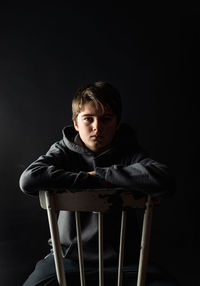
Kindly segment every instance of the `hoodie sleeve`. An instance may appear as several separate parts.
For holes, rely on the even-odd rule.
[[[38,195],[38,191],[42,189],[49,188],[74,188],[95,187],[99,186],[101,180],[99,176],[91,176],[86,172],[80,170],[79,172],[73,172],[69,171],[71,165],[69,156],[59,142],[54,144],[46,154],[41,156],[27,168],[25,170],[22,174],[20,178],[19,183],[21,189],[25,194],[34,195]],[[66,164],[68,165],[67,170],[66,169]]]
[[[159,193],[167,195],[174,192],[175,188],[175,182],[173,176],[170,174],[167,166],[163,164],[153,160],[142,153],[139,153],[134,155],[132,162],[128,165],[113,165],[109,167],[104,168],[96,167],[95,171],[101,178],[112,184],[120,187],[131,188],[137,191],[145,193]]]

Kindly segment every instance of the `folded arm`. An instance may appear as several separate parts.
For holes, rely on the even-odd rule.
[[[66,161],[68,160],[66,152],[64,151],[58,143],[55,143],[49,150],[46,155],[41,156],[26,169],[22,174],[20,178],[20,187],[23,192],[27,194],[34,195],[38,195],[38,191],[42,189],[49,188],[77,188],[96,187],[100,186],[101,180],[100,176],[92,176],[87,173],[89,172],[82,171],[74,172],[67,169],[70,168],[70,158],[68,164],[68,168],[66,168]]]
[[[109,183],[121,187],[132,188],[137,191],[140,191],[146,193],[154,193],[169,194],[174,192],[175,188],[175,182],[173,176],[170,174],[167,166],[151,159],[151,158],[147,157],[142,153],[138,153],[137,156],[131,164],[126,166],[122,165],[113,165],[109,167],[103,168],[96,167],[95,172],[96,174]]]

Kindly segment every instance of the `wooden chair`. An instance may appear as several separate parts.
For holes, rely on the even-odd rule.
[[[159,203],[160,199],[159,196],[144,195],[144,196],[137,198],[134,195],[134,191],[120,188],[113,189],[75,189],[69,190],[65,189],[56,191],[40,191],[40,203],[42,208],[47,210],[50,231],[52,242],[56,272],[59,285],[66,286],[66,281],[62,255],[59,235],[57,221],[57,211],[62,210],[74,211],[76,224],[78,251],[81,286],[85,286],[84,262],[81,238],[80,217],[80,212],[98,212],[98,228],[99,234],[98,238],[99,244],[99,286],[104,286],[103,253],[103,213],[108,211],[112,207],[112,202],[117,200],[119,211],[121,211],[121,226],[119,252],[118,275],[118,280],[117,285],[122,286],[122,277],[125,231],[127,208],[143,208],[144,210],[140,253],[137,280],[137,286],[144,286],[145,282],[148,259],[148,254],[150,238],[152,215],[152,210],[154,205]],[[119,206],[119,201],[121,202]]]

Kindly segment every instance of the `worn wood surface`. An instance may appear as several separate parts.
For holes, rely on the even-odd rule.
[[[83,211],[87,211],[106,212],[114,208],[121,210],[129,208],[144,208],[147,200],[147,195],[138,196],[138,194],[131,190],[117,188],[115,189],[91,189],[69,190],[67,189],[59,190],[59,196],[55,196],[58,192],[51,192],[52,198],[54,201],[55,210]],[[44,196],[44,191],[40,191],[40,203],[43,209],[47,209]],[[152,200],[155,204],[159,203],[159,198],[155,196]]]

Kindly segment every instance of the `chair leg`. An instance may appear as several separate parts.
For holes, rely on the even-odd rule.
[[[104,284],[104,273],[103,256],[103,214],[100,212],[98,212],[98,233],[99,249],[99,286],[103,286]]]
[[[79,260],[80,276],[81,286],[85,286],[85,275],[84,268],[83,253],[82,244],[81,235],[80,218],[80,213],[77,211],[75,211],[76,228],[77,234],[78,251]]]
[[[120,238],[119,255],[118,273],[118,281],[117,286],[122,286],[122,285],[123,271],[122,273],[123,267],[124,251],[125,238],[125,234],[126,218],[127,213],[126,211],[122,211],[121,224]]]
[[[50,232],[52,241],[52,245],[53,249],[54,257],[56,272],[58,282],[60,286],[67,286],[66,281],[64,267],[62,253],[60,242],[60,239],[58,229],[56,212],[55,211],[53,201],[53,196],[47,191],[45,191],[45,198],[47,210],[48,219],[49,223]]]
[[[143,223],[142,234],[141,244],[140,255],[139,264],[138,275],[137,286],[144,286],[145,284],[147,267],[149,250],[150,237],[151,231],[152,216],[153,204],[151,200],[151,196],[149,195],[148,195],[145,212],[144,213]]]

